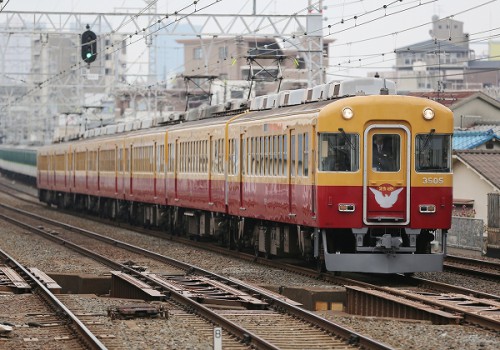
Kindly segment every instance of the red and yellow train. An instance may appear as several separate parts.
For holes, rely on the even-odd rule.
[[[211,237],[234,249],[252,248],[257,254],[315,260],[329,271],[355,271],[385,273],[406,273],[441,270],[445,251],[445,239],[439,252],[430,251],[436,229],[447,231],[451,224],[452,195],[451,140],[453,129],[453,115],[449,109],[431,100],[392,94],[394,83],[380,79],[360,79],[257,97],[245,108],[236,111],[222,110],[208,117],[207,108],[198,120],[50,145],[38,150],[37,179],[40,200],[55,205],[90,211],[111,218],[124,218],[138,224],[162,227],[194,238]]]

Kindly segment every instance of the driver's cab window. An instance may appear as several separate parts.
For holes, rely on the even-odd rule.
[[[400,135],[396,134],[374,134],[372,137],[372,170],[380,172],[396,172],[400,170]]]
[[[346,172],[351,172],[358,171],[359,167],[359,138],[357,134],[339,133],[323,133],[319,135],[319,171]]]

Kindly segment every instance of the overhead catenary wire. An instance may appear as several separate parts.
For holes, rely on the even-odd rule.
[[[73,70],[82,68],[88,65],[78,62],[70,67],[68,70],[62,70],[57,73],[52,75],[45,80],[38,83],[32,88],[28,90],[22,95],[19,96],[8,104],[17,103],[26,97],[32,94],[33,92],[61,79],[68,74],[70,74]],[[180,20],[209,7],[223,0],[214,0],[207,5],[197,9],[196,6],[201,0],[196,0],[189,5],[182,8],[177,11],[173,12],[174,16],[187,9],[192,6],[196,7],[191,13],[183,14],[181,18],[174,20],[165,26],[166,27]],[[110,51],[108,50],[113,49],[114,45],[112,45],[96,53],[101,54],[104,52],[111,54],[121,49],[121,45],[118,49],[115,49]],[[154,25],[155,25],[159,22],[157,22],[145,28],[142,28],[142,30],[130,35],[129,38],[132,38],[133,36],[138,35],[145,32]],[[144,10],[141,10],[136,16],[144,13]],[[169,18],[170,16],[168,13],[164,18]],[[131,45],[133,43],[126,43],[125,46]],[[149,8],[151,4],[148,4],[147,8]],[[128,39],[122,40],[122,43]],[[7,107],[7,105],[4,105],[3,108]]]
[[[356,63],[356,66],[350,67],[352,68],[369,67],[376,63],[365,64],[368,59],[379,58],[378,62],[388,62],[387,56],[394,52],[384,52],[380,53],[353,56],[351,61],[341,62],[336,65],[326,65],[326,69],[339,68],[346,70],[350,68],[347,66]],[[393,1],[386,6],[378,7],[371,10],[365,11],[365,13],[377,13],[377,11],[384,11],[384,14],[375,19],[370,20],[371,22],[388,17],[386,11],[391,6],[402,6],[397,3],[402,3],[402,1]],[[400,33],[418,28],[433,22],[428,22],[428,21],[419,25],[394,32],[371,38],[373,40],[383,37],[390,36],[396,36]],[[477,5],[465,10],[446,17],[444,18],[451,18],[456,15],[461,14],[491,3],[495,1],[493,0]],[[43,84],[50,83],[60,79],[64,76],[60,73],[53,76],[52,79],[43,82],[34,88],[35,90],[44,86]],[[128,43],[127,46],[144,39],[145,28],[141,31],[137,31],[132,37],[140,34],[144,36]],[[420,1],[411,1],[406,3],[413,4],[417,7],[434,2],[436,0],[424,2]],[[207,67],[205,64],[195,69],[198,70],[207,70],[208,72],[212,72],[218,67]],[[370,39],[365,39],[355,42],[340,44],[343,45],[352,45],[358,43],[365,42]],[[153,84],[148,84],[148,87],[165,84],[167,81],[160,81]],[[238,60],[243,58],[242,56],[238,56],[231,53],[229,56],[234,60]],[[103,49],[109,51],[106,53],[113,53],[119,50],[117,49],[113,50],[113,46]],[[356,19],[363,18],[363,14],[361,14],[352,16],[351,21],[356,17]],[[398,13],[411,10],[410,8],[406,8],[398,11]],[[156,31],[145,34],[147,35],[151,35],[162,29],[157,29]],[[338,32],[331,32],[324,37],[333,35]],[[361,24],[358,25],[348,29],[358,28]],[[84,67],[80,62],[77,67]],[[164,28],[173,23],[171,23],[161,27]],[[174,14],[180,14],[177,10]],[[340,45],[334,43],[333,46]],[[350,2],[355,4],[356,1]],[[306,37],[308,33],[304,33]],[[196,5],[197,1],[193,4]],[[176,19],[180,21],[180,18]],[[176,68],[180,70],[180,67]],[[152,27],[151,25],[148,29]],[[222,1],[220,0],[216,2]],[[194,5],[192,4],[188,6]]]
[[[432,21],[427,21],[417,26],[410,27],[399,31],[372,38],[371,40],[381,37],[394,35],[419,28],[432,23]],[[479,8],[495,1],[488,1],[483,3],[455,13],[451,15],[444,17],[444,19],[453,17]],[[392,51],[391,52],[377,53],[366,55],[375,58],[379,58],[378,62],[387,62],[391,60],[386,57],[396,52]],[[199,66],[192,71],[207,71],[209,74],[218,68],[219,60],[212,68],[205,65]],[[359,66],[355,67],[351,67],[351,68],[366,67],[370,66],[363,64],[364,59],[357,58],[359,59],[352,58],[351,62],[345,62],[348,63],[352,63],[356,62]],[[148,88],[154,87],[156,85],[160,86],[166,84],[166,80],[160,81],[155,84],[148,84]],[[231,60],[235,61],[244,58],[243,56],[238,56],[231,52]],[[387,7],[382,6],[374,10],[370,10],[371,14],[377,11],[386,11]],[[413,1],[409,3],[418,3],[417,7],[434,2],[433,1],[422,3],[422,1]],[[350,78],[358,76],[336,74],[336,76]],[[213,41],[219,43],[223,42],[219,39],[213,39]],[[327,65],[326,68],[335,68],[335,65]],[[341,67],[346,70],[349,69],[346,65]],[[365,39],[358,42],[364,42],[371,39]],[[377,19],[382,19],[386,17],[385,15],[380,17]],[[410,10],[408,9],[398,11],[400,12]],[[396,5],[397,1],[390,4]],[[224,40],[233,40],[231,39],[221,39]],[[205,45],[203,42],[199,45]],[[406,78],[410,80],[410,77]],[[492,38],[493,36],[488,37]]]

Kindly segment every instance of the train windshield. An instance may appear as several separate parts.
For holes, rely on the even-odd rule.
[[[359,136],[356,134],[348,134],[343,132],[341,133],[323,133],[319,135],[319,171],[338,171],[353,172],[359,170]]]
[[[400,169],[401,149],[401,138],[399,134],[374,134],[373,139],[373,144],[372,149],[373,153],[372,158],[372,167],[374,171],[383,172],[398,172]]]
[[[450,172],[451,166],[451,135],[436,135],[432,133],[427,134],[416,135],[416,150],[415,163],[416,171],[421,172]]]

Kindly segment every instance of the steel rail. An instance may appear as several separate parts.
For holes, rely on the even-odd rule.
[[[198,274],[202,274],[226,283],[236,284],[254,295],[259,295],[274,307],[316,326],[320,327],[326,331],[344,338],[352,344],[359,344],[362,348],[377,350],[387,350],[392,348],[382,343],[325,319],[311,312],[281,300],[259,288],[231,278],[227,278],[209,271],[159,254],[139,247],[70,225],[54,221],[44,217],[2,204],[1,207],[23,214],[66,229],[75,232],[98,239],[114,246],[132,251],[185,270],[189,270]],[[277,348],[265,340],[232,322],[213,312],[204,306],[185,296],[169,289],[168,292],[171,297],[183,304],[187,304],[199,310],[200,314],[224,327],[229,332],[260,349],[273,349]],[[61,238],[51,235],[44,231],[22,223],[27,228],[43,235],[52,240],[76,250],[81,253],[91,256],[95,259],[115,269],[127,272],[162,288],[167,289],[163,286],[146,274],[141,273],[126,265],[117,263],[100,255]]]
[[[11,267],[20,272],[29,279],[28,283],[36,286],[35,290],[50,306],[63,314],[70,321],[68,325],[71,329],[81,341],[86,348],[94,350],[101,350],[108,349],[101,342],[61,301],[32,274],[21,264],[18,262],[6,252],[0,249],[0,253]]]

